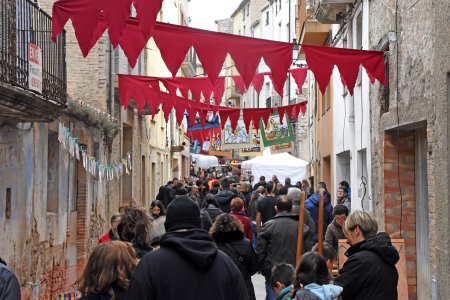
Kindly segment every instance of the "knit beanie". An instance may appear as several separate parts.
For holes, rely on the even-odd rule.
[[[165,226],[166,232],[175,231],[173,230],[183,229],[200,228],[201,225],[200,212],[199,206],[188,196],[184,195],[176,198],[168,205],[166,213],[166,219],[164,224]]]

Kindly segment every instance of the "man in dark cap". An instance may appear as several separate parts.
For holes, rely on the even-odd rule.
[[[245,283],[239,270],[230,258],[216,247],[215,243],[208,233],[200,228],[200,210],[197,204],[187,196],[181,196],[173,200],[167,209],[165,225],[166,233],[160,240],[160,249],[147,254],[141,260],[133,274],[126,299],[150,299],[154,300],[161,299],[167,300],[190,299],[216,299],[220,300],[237,299],[248,299]]]

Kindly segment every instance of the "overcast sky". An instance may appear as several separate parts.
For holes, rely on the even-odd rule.
[[[214,20],[224,19],[229,18],[238,6],[242,0],[191,0],[189,6],[189,15],[192,21],[189,26],[203,29],[216,31],[217,27]]]

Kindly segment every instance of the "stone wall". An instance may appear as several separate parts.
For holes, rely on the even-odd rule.
[[[428,145],[427,164],[429,220],[429,236],[431,279],[431,299],[447,299],[450,292],[449,246],[450,242],[448,177],[449,179],[448,132],[448,114],[447,75],[450,71],[450,58],[447,53],[450,46],[450,36],[447,31],[450,26],[450,3],[446,1],[437,1],[425,0],[412,3],[399,1],[398,14],[398,50],[396,40],[386,38],[390,31],[395,36],[395,1],[370,1],[370,42],[372,48],[390,50],[386,57],[389,61],[389,91],[387,108],[383,92],[387,92],[377,83],[371,88],[372,160],[372,188],[375,211],[381,226],[383,224],[384,214],[387,200],[384,193],[385,181],[383,162],[383,143],[385,131],[393,129],[400,125],[401,130],[420,128],[426,128]],[[397,62],[399,72],[397,81]]]

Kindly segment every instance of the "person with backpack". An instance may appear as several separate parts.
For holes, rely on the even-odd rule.
[[[211,234],[219,249],[227,254],[233,261],[239,269],[244,279],[247,290],[248,296],[250,300],[256,300],[255,295],[254,288],[250,277],[258,271],[258,259],[256,253],[255,253],[250,241],[246,238],[244,238],[244,231],[242,223],[233,215],[223,214],[216,218],[216,220],[210,230]]]

